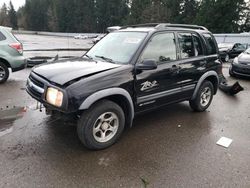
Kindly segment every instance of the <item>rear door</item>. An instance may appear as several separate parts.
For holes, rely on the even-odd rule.
[[[207,62],[204,54],[204,50],[200,36],[196,33],[192,32],[178,32],[177,34],[178,38],[179,54],[179,73],[177,85],[182,87],[182,95],[187,99],[189,99],[192,95],[196,84],[201,76],[205,71]]]

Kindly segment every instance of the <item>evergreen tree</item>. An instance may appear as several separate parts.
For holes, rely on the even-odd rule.
[[[128,5],[126,0],[108,0],[110,1],[104,0],[96,0],[95,8],[96,10],[96,17],[97,31],[100,32],[106,32],[106,28],[109,26],[122,25],[125,21],[127,17],[129,12],[128,9]]]
[[[47,12],[49,5],[49,0],[26,0],[25,9],[25,17],[27,24],[27,26],[29,30],[42,31],[47,31],[48,29],[48,17]]]
[[[197,0],[183,0],[181,3],[180,9],[179,22],[179,23],[192,24],[194,23],[198,10],[198,4]]]
[[[206,26],[207,28],[213,32],[220,33],[240,32],[239,21],[243,19],[242,18],[243,13],[245,9],[246,5],[244,0],[203,0],[196,18],[195,23]]]
[[[77,4],[77,8],[75,11],[75,19],[76,17],[75,23],[77,27],[76,30],[79,32],[88,32],[95,31],[96,27],[95,6],[95,0],[78,0]]]
[[[151,0],[132,0],[130,14],[128,18],[128,24],[133,24],[144,23],[145,21],[144,19],[143,21],[142,15],[143,15],[145,10],[149,8],[151,4]]]
[[[10,2],[9,7],[8,14],[10,25],[13,29],[18,29],[17,20],[17,14],[15,10],[11,1]]]
[[[9,20],[7,7],[5,3],[4,3],[0,10],[0,25],[3,26],[10,26]]]
[[[171,19],[171,11],[168,0],[151,0],[151,4],[144,10],[142,16],[141,15],[143,22],[145,22],[160,23],[165,22],[169,23]]]
[[[250,23],[249,5],[246,5],[245,0],[26,0],[26,4],[18,12],[18,25],[28,30],[44,30],[66,32],[106,32],[106,28],[110,26],[132,24],[136,24],[152,22],[166,22],[175,23],[196,24],[203,25],[213,32],[230,32],[249,31]],[[0,10],[0,24],[17,28],[16,19],[16,15],[12,3],[10,3],[10,7],[8,12],[5,3]]]
[[[27,29],[27,26],[25,14],[25,7],[23,6],[24,7],[20,7],[17,12],[17,16],[18,28],[21,29]]]

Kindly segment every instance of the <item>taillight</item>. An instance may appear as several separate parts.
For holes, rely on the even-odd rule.
[[[13,44],[9,44],[9,46],[16,50],[21,54],[23,53],[23,47],[21,43],[11,43]]]

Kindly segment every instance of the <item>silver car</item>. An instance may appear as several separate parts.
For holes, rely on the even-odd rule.
[[[15,37],[11,32],[11,28],[8,28],[0,26],[0,84],[5,82],[8,79],[9,75],[9,69],[11,69],[13,73],[14,72],[25,68],[26,64],[25,59],[23,56],[23,47],[21,43]]]

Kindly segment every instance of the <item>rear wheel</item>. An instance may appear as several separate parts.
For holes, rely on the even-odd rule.
[[[115,103],[111,101],[105,100],[101,100],[103,101],[98,102],[85,112],[81,116],[78,123],[77,128],[78,135],[81,141],[86,147],[90,149],[97,150],[103,149],[108,147],[115,143],[119,138],[124,128],[125,122],[125,116],[123,111],[120,106]]]
[[[9,71],[7,66],[2,62],[0,62],[0,84],[6,82],[7,78],[8,80],[9,75]]]
[[[200,88],[199,89],[197,94],[195,98],[194,99],[189,101],[190,105],[191,108],[195,111],[201,112],[206,110],[209,106],[211,103],[213,98],[214,90],[213,84],[209,81],[204,81]]]

